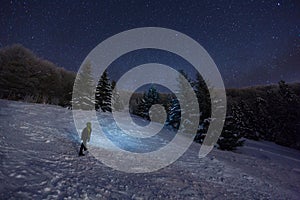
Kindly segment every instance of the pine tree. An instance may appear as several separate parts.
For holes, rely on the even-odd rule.
[[[208,128],[210,124],[211,120],[211,118],[207,118],[205,119],[201,122],[200,123],[198,127],[197,133],[194,139],[194,141],[202,144],[207,134]]]
[[[96,99],[96,110],[102,109],[101,110],[104,112],[108,111],[111,112],[111,101],[112,91],[110,82],[108,76],[107,71],[105,70],[102,75],[100,79],[96,88],[96,95],[95,93]]]
[[[243,135],[242,132],[244,130],[245,126],[241,110],[237,105],[233,105],[231,110],[232,114],[226,117],[224,127],[220,137],[219,138],[217,143],[218,143],[220,149],[223,150],[235,150],[237,146],[242,146],[244,142],[244,140],[242,140]]]
[[[225,125],[222,132],[220,137],[219,138],[217,143],[218,143],[220,149],[223,150],[235,150],[237,146],[242,146],[244,142],[244,140],[241,140],[242,136],[237,130],[236,125],[236,119],[232,116],[227,116],[225,121]]]
[[[151,86],[149,90],[148,91],[148,92],[144,98],[147,102],[149,106],[151,106],[155,104],[159,103],[160,99],[159,93],[158,93],[157,89],[153,86]]]
[[[211,109],[210,94],[207,86],[205,81],[204,80],[200,75],[201,74],[196,74],[196,79],[193,83],[194,89],[198,99],[199,107],[201,114],[201,121],[199,122],[203,122],[206,119],[210,118],[211,114]]]
[[[179,76],[177,80],[178,84],[178,90],[176,95],[179,101],[180,105],[182,105],[182,101],[184,98],[187,103],[180,108],[181,112],[181,117],[186,116],[183,120],[181,125],[182,127],[183,132],[188,133],[194,134],[193,126],[194,127],[195,126],[194,122],[198,120],[200,117],[199,108],[197,100],[193,99],[192,97],[193,97],[191,93],[195,91],[193,90],[192,86],[192,82],[191,80],[186,73],[182,70],[178,71],[180,72],[181,76]],[[196,125],[199,126],[199,124]]]
[[[171,105],[169,110],[168,113],[167,125],[169,125],[176,129],[178,129],[180,125],[181,115],[181,111],[179,102],[177,98],[173,98],[171,101]]]
[[[155,104],[158,104],[160,101],[160,96],[157,90],[154,86],[151,86],[146,94],[146,91],[143,96],[143,98],[138,100],[138,107],[136,112],[134,113],[140,116],[145,119],[150,120],[149,111],[150,107]]]
[[[88,60],[82,67],[80,72],[78,74],[75,83],[74,90],[72,98],[72,103],[73,109],[94,110],[95,103],[95,99],[93,95],[93,91],[95,87],[94,80],[92,76],[92,68],[91,64]]]
[[[111,84],[112,92],[112,108],[116,111],[120,111],[124,109],[124,106],[122,100],[121,100],[119,92],[116,87],[116,82],[114,81],[112,81],[112,86]]]
[[[198,101],[199,106],[199,110],[201,114],[198,129],[194,141],[201,143],[203,142],[207,132],[211,119],[210,120],[211,114],[211,108],[210,95],[207,84],[206,83],[200,74],[196,74],[196,79],[193,83],[194,90],[196,94]]]
[[[241,104],[233,104],[231,110],[232,115],[235,125],[235,129],[234,129],[241,137],[245,135],[245,131],[248,129],[245,123],[245,119],[246,117],[242,107],[241,108]]]
[[[238,113],[243,124],[241,125],[239,130],[246,138],[254,140],[259,140],[260,136],[260,132],[258,130],[258,121],[253,110],[244,100],[240,100],[235,106],[235,103],[232,107],[236,110],[231,112],[235,112]]]
[[[137,98],[136,101],[137,108],[138,109],[134,110],[134,114],[139,116],[145,119],[150,120],[149,113],[148,115],[149,107],[147,101],[145,99],[145,95],[141,98]]]

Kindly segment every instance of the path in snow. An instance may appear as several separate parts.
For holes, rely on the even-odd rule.
[[[51,199],[55,198],[64,199],[158,199],[269,199],[297,199],[300,195],[300,165],[299,161],[300,155],[299,151],[279,146],[271,143],[247,141],[245,147],[239,149],[236,153],[214,150],[204,159],[198,159],[199,144],[194,143],[182,157],[170,166],[152,173],[142,174],[132,174],[116,171],[107,167],[93,157],[91,153],[84,157],[78,157],[79,139],[73,121],[71,111],[55,106],[32,104],[0,100],[0,184],[0,199]],[[165,139],[156,138],[163,142]],[[122,139],[121,135],[117,140]]]

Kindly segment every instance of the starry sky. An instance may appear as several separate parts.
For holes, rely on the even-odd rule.
[[[102,41],[115,34],[129,29],[141,27],[162,27],[176,30],[188,35],[202,45],[208,52],[215,62],[223,78],[225,87],[240,87],[276,83],[282,79],[288,82],[300,82],[300,1],[296,0],[277,1],[267,0],[256,1],[252,0],[213,0],[172,1],[167,0],[151,1],[115,1],[65,1],[61,0],[45,1],[6,1],[0,0],[0,47],[19,43],[30,49],[39,56],[49,60],[60,66],[76,72],[84,59],[91,50]],[[160,54],[152,51],[139,54],[138,63],[144,63],[155,60],[171,65],[164,53]],[[125,56],[128,60],[136,60],[136,53],[131,56]],[[185,69],[184,62],[175,62],[183,65],[178,67]],[[124,63],[119,71],[126,71]],[[123,57],[122,62],[134,64],[130,61],[125,62]]]

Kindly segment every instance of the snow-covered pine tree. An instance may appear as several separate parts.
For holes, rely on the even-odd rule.
[[[220,137],[219,138],[217,143],[218,143],[220,149],[223,150],[235,150],[237,146],[242,146],[244,142],[244,140],[242,140],[243,134],[241,133],[242,129],[243,131],[244,125],[240,110],[236,105],[233,105],[231,110],[232,114],[226,117],[224,127]]]
[[[196,94],[198,99],[199,107],[201,114],[201,118],[200,122],[202,122],[206,119],[210,118],[211,114],[211,101],[209,92],[208,87],[206,84],[207,80],[206,83],[199,73],[196,74],[196,79],[193,83],[194,90]]]
[[[260,136],[260,131],[259,133],[257,126],[258,126],[257,122],[258,123],[257,119],[253,110],[248,104],[248,103],[243,100],[240,100],[234,108],[235,108],[237,113],[240,113],[240,117],[242,120],[243,124],[244,125],[240,127],[243,128],[239,130],[246,138],[255,140],[259,140]]]
[[[112,103],[112,108],[116,111],[120,111],[124,109],[124,106],[122,100],[121,100],[119,92],[116,87],[116,82],[114,81],[113,80],[111,85],[112,91],[112,100],[111,105]]]
[[[92,68],[91,64],[88,60],[82,67],[81,70],[78,74],[76,79],[75,84],[74,90],[72,98],[72,105],[73,109],[92,110],[94,110],[95,106],[95,99],[93,95],[93,91],[95,87],[94,80],[92,76]]]
[[[235,125],[235,132],[237,132],[240,137],[243,137],[245,133],[245,130],[247,130],[247,127],[245,123],[245,114],[240,104],[235,104],[235,102],[232,106],[231,111],[232,115]]]
[[[136,103],[137,107],[136,110],[133,110],[133,114],[137,115],[143,118],[148,120],[150,119],[148,113],[149,110],[148,107],[147,103],[145,99],[145,94],[144,96],[136,99]]]
[[[221,135],[218,140],[219,149],[224,150],[234,150],[237,148],[235,147],[242,146],[244,141],[239,139],[241,138],[238,132],[235,132],[235,121],[233,117],[234,116],[227,116],[225,122],[225,126],[223,130]]]
[[[140,116],[145,119],[150,120],[149,111],[150,107],[155,104],[158,104],[160,100],[160,96],[156,88],[152,85],[147,92],[144,93],[143,98],[138,101],[138,107],[136,112],[134,113]]]
[[[194,141],[202,144],[207,134],[207,131],[211,121],[211,118],[207,118],[205,119],[201,122],[200,123],[198,127],[197,133],[194,139]]]
[[[198,128],[197,133],[194,140],[197,142],[202,143],[205,137],[210,123],[211,111],[211,106],[210,95],[207,84],[206,83],[200,74],[196,74],[196,80],[192,82],[193,87],[197,97],[199,105],[199,109],[201,114]]]
[[[160,99],[160,96],[156,88],[152,85],[149,89],[145,99],[148,103],[151,106],[155,104],[159,103]]]
[[[190,78],[188,76],[183,70],[179,70],[179,71],[182,76],[179,76],[177,80],[178,84],[178,90],[176,96],[178,98],[179,104],[182,104],[181,100],[184,99],[189,103],[185,104],[187,105],[181,106],[181,117],[185,115],[186,114],[188,114],[189,118],[183,119],[182,124],[181,124],[183,132],[188,133],[195,134],[191,128],[194,127],[194,123],[195,119],[200,118],[200,113],[194,109],[198,107],[198,102],[193,100],[191,93],[192,92],[190,88],[192,87],[192,82]],[[193,120],[190,119],[192,116]],[[197,126],[199,125],[198,123]]]
[[[112,92],[111,85],[109,80],[107,71],[105,70],[102,75],[100,79],[96,88],[96,92],[95,96],[96,100],[96,110],[102,109],[101,110],[104,112],[108,111],[111,112],[111,100]]]
[[[167,125],[169,125],[176,129],[178,129],[180,125],[181,115],[181,111],[179,102],[177,98],[172,98],[171,101],[171,103],[168,114]]]

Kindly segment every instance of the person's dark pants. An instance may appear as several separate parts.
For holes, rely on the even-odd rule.
[[[83,149],[85,152],[87,149],[83,143],[81,143],[80,152],[79,150],[79,155],[84,155],[83,153]]]

